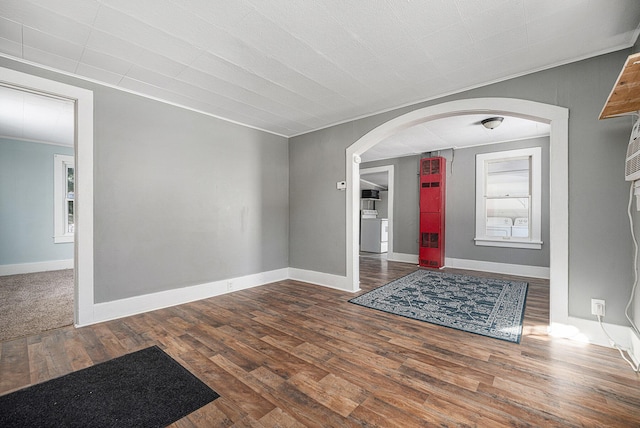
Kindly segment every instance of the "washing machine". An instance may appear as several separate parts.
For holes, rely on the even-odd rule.
[[[486,227],[486,235],[492,237],[510,237],[512,233],[512,225],[513,227],[512,219],[507,217],[488,217]]]
[[[516,218],[512,227],[511,231],[511,235],[514,237],[529,238],[529,231],[528,218]]]

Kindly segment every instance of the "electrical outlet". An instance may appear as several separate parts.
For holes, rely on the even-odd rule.
[[[602,317],[606,316],[605,315],[605,300],[599,299],[591,299],[591,311],[592,315],[598,315]]]
[[[233,290],[233,282],[229,280],[228,282],[227,280],[227,291],[229,291]]]

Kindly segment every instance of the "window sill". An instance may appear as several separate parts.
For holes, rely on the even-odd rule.
[[[54,236],[54,242],[55,244],[60,243],[73,243],[74,241],[74,236],[72,235],[67,236],[63,235],[59,235],[61,236]]]
[[[541,241],[526,240],[521,240],[510,238],[475,238],[474,240],[476,245],[481,246],[502,247],[511,248],[534,249],[541,249],[543,242]]]

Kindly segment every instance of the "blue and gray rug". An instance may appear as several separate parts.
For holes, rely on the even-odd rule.
[[[423,270],[418,270],[406,276],[350,300],[349,302],[390,313],[507,341],[519,343],[522,332],[522,326],[527,290],[527,283]]]

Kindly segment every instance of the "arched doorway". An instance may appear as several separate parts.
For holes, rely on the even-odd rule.
[[[489,114],[507,114],[550,124],[550,180],[552,184],[550,194],[550,231],[553,238],[550,243],[550,323],[566,323],[568,319],[568,123],[568,109],[562,107],[525,100],[505,98],[476,98],[448,102],[418,109],[391,120],[370,131],[346,149],[347,204],[346,215],[347,226],[346,231],[347,283],[351,291],[357,291],[359,287],[359,269],[358,246],[359,224],[357,216],[359,200],[359,171],[360,155],[384,139],[402,130],[421,123],[450,116],[484,113]]]

